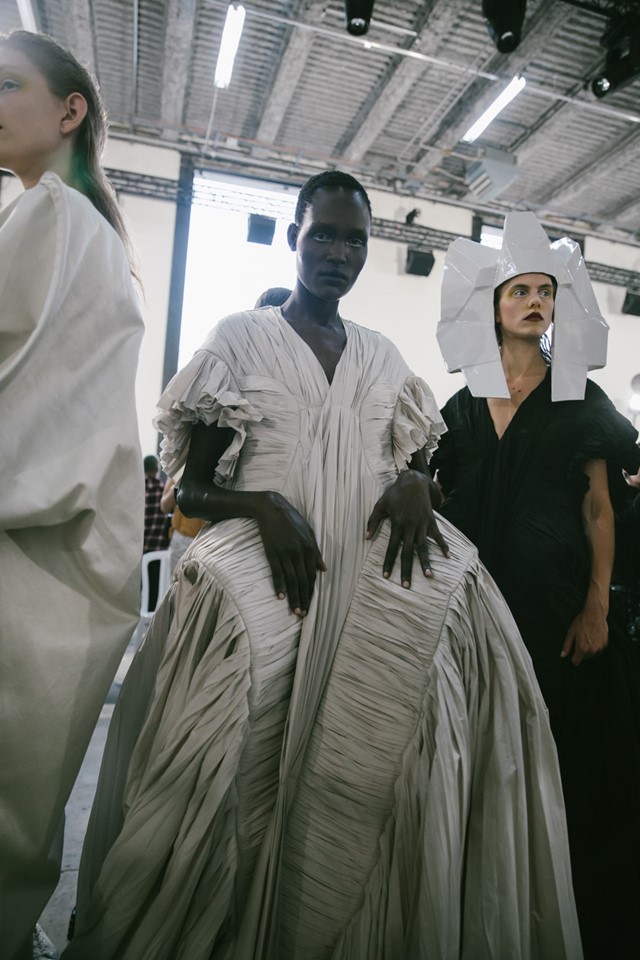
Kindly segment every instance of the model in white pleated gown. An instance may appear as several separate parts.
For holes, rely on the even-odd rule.
[[[81,869],[77,934],[64,956],[70,960],[405,960],[580,958],[559,775],[545,708],[530,663],[507,607],[467,539],[444,522],[451,558],[433,550],[433,578],[415,575],[411,590],[381,576],[388,526],[370,543],[363,537],[372,507],[418,449],[432,450],[443,427],[432,395],[383,336],[346,322],[347,344],[330,385],[314,354],[284,319],[278,307],[230,316],[218,326],[191,362],[170,384],[159,405],[165,467],[175,477],[186,458],[192,424],[198,420],[234,428],[236,437],[218,465],[219,480],[241,490],[280,491],[311,524],[328,569],[319,575],[308,616],[301,621],[276,596],[256,523],[234,519],[206,527],[186,555],[127,677],[111,728]]]

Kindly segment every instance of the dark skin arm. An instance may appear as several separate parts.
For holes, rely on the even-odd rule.
[[[303,617],[308,610],[318,571],[326,570],[314,533],[304,518],[281,494],[271,491],[234,491],[216,485],[211,481],[220,458],[233,439],[234,430],[197,423],[193,429],[185,471],[176,496],[177,504],[184,515],[214,522],[236,518],[249,518],[257,522],[271,571],[276,595],[283,600],[286,595],[294,613]],[[403,586],[410,587],[414,550],[417,554],[425,576],[432,576],[427,539],[431,535],[447,557],[448,548],[438,529],[431,504],[439,505],[442,497],[430,476],[424,451],[416,451],[410,463],[410,469],[402,473],[376,504],[368,522],[366,536],[371,538],[384,518],[391,520],[391,533],[383,567],[383,576],[390,577],[401,543],[401,573]]]
[[[442,494],[430,475],[424,449],[413,454],[408,470],[402,472],[395,481],[377,502],[368,521],[366,539],[372,538],[383,520],[387,517],[391,522],[391,530],[383,567],[383,576],[389,579],[401,544],[401,579],[403,587],[410,589],[414,550],[417,554],[424,576],[432,576],[427,538],[431,535],[445,556],[449,555],[448,547],[438,528],[433,512],[433,506],[438,507],[442,501]]]
[[[236,518],[249,518],[257,522],[267,558],[271,569],[275,591],[280,600],[288,597],[292,611],[301,617],[308,611],[317,572],[326,570],[313,532],[301,514],[279,493],[271,491],[234,491],[215,485],[212,478],[220,458],[233,439],[234,430],[198,423],[193,428],[185,471],[176,497],[177,504],[184,515],[214,522]]]

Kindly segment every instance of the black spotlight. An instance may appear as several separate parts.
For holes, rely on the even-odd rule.
[[[369,26],[373,10],[374,0],[345,0],[345,15],[347,32],[355,36],[361,36],[367,33]]]
[[[435,257],[431,251],[420,250],[415,248],[408,248],[405,268],[405,272],[408,274],[425,277],[429,276],[435,263]]]
[[[248,226],[247,241],[267,245],[271,245],[274,236],[276,224],[275,219],[269,217],[256,214],[249,214],[248,221]]]
[[[628,85],[640,75],[640,15],[634,14],[612,20],[599,42],[607,51],[604,69],[592,80],[591,87],[592,91],[597,98],[601,98]]]
[[[499,52],[504,53],[512,53],[520,43],[523,23],[526,11],[526,0],[482,0],[482,11],[487,23],[487,28],[490,36]]]
[[[636,288],[631,288],[627,289],[622,308],[622,313],[635,316],[640,316],[640,287]]]

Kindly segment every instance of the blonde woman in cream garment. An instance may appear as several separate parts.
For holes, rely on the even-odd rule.
[[[26,190],[0,217],[0,663],[0,954],[4,960],[29,960],[32,955],[32,930],[58,880],[64,808],[113,675],[137,618],[142,525],[141,467],[134,400],[134,381],[142,324],[131,277],[120,214],[98,163],[106,132],[104,112],[93,80],[71,55],[48,38],[22,31],[0,37],[0,167],[17,175]]]

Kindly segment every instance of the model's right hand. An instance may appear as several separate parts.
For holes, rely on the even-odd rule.
[[[326,570],[313,530],[297,510],[279,493],[270,492],[263,494],[256,516],[267,559],[271,568],[276,595],[281,599],[288,598],[291,609],[298,616],[306,616],[313,591],[317,572]]]

